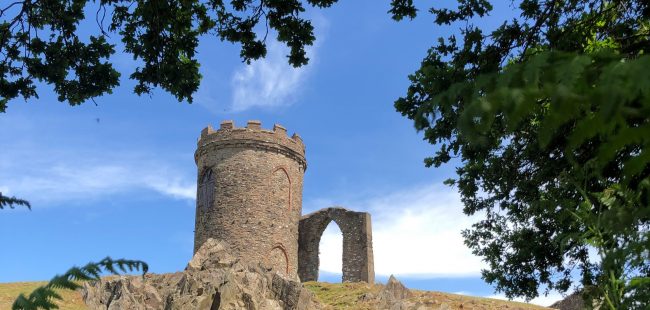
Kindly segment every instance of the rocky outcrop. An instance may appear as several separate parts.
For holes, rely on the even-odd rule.
[[[584,300],[582,296],[580,291],[579,291],[572,294],[567,296],[567,297],[560,301],[556,302],[549,307],[551,308],[561,310],[582,310],[586,308],[585,305]]]
[[[185,271],[169,274],[151,274],[144,276],[125,276],[109,278],[85,284],[82,293],[83,299],[90,309],[124,310],[129,309],[147,310],[152,309],[178,310],[182,309],[229,310],[241,309],[252,310],[292,309],[303,310],[320,309],[320,305],[315,300],[312,293],[306,289],[295,279],[289,279],[261,264],[251,264],[236,258],[231,255],[227,245],[223,242],[212,239],[208,239],[188,264]]]
[[[409,298],[413,296],[412,292],[408,289],[398,280],[391,274],[387,283],[382,291],[382,295],[390,295],[394,299],[400,300]]]
[[[413,296],[412,292],[406,288],[403,284],[392,275],[391,274],[388,281],[378,295],[378,304],[380,309],[402,310],[405,309],[415,309],[412,304],[405,300]]]

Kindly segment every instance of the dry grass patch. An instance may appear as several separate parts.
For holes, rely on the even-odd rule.
[[[449,309],[461,309],[465,310],[469,309],[502,310],[533,310],[550,309],[548,308],[525,303],[495,299],[462,295],[448,293],[429,291],[422,291],[412,290],[415,296],[409,300],[418,301],[426,305],[431,305],[433,309],[437,309],[445,305],[449,307]]]
[[[304,286],[313,292],[314,292],[319,302],[325,306],[325,309],[353,309],[366,310],[375,309],[374,305],[375,304],[364,300],[364,296],[371,294],[376,296],[381,288],[381,286],[375,285],[370,285],[366,283],[337,283],[315,282],[305,282]]]
[[[378,302],[377,297],[384,286],[380,284],[376,285],[369,285],[365,283],[339,283],[305,282],[305,287],[314,292],[317,298],[324,306],[325,310],[342,310],[346,309],[371,310],[378,309]],[[483,310],[542,310],[547,308],[529,304],[486,298],[469,296],[438,292],[411,290],[415,295],[405,301],[409,304],[421,309],[442,309]]]
[[[48,282],[42,281],[44,282],[26,282],[4,283],[0,283],[0,310],[9,310],[17,296],[22,293],[27,295],[38,287],[46,284]],[[58,301],[57,304],[61,310],[86,310],[87,308],[82,300],[81,295],[78,291],[62,290],[56,290],[63,297],[63,301]]]

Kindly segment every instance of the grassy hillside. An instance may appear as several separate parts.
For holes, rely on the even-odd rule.
[[[27,295],[28,294],[38,287],[46,284],[48,282],[17,282],[15,283],[0,283],[0,310],[4,310],[11,309],[13,302],[19,294],[23,293]],[[67,290],[61,290],[57,292],[63,297],[63,301],[58,302],[60,309],[69,310],[78,310],[87,309],[82,300],[80,293]]]
[[[315,293],[322,304],[326,305],[325,309],[330,310],[349,309],[370,310],[377,309],[376,302],[372,297],[378,295],[382,287],[381,285],[369,285],[365,283],[336,283],[308,282],[304,285]],[[438,292],[411,290],[415,295],[407,301],[418,302],[422,305],[424,309],[461,309],[465,310],[473,309],[498,310],[502,309],[515,310],[539,310],[548,308],[523,303],[506,301],[501,300],[469,296]]]
[[[320,302],[325,305],[326,310],[352,309],[365,310],[371,310],[376,309],[376,300],[371,297],[378,295],[381,285],[370,285],[363,283],[336,283],[308,282],[304,285],[315,293]],[[475,309],[498,310],[503,309],[518,310],[548,309],[542,307],[521,303],[484,298],[474,297],[437,292],[414,291],[414,296],[409,300],[421,302],[426,309],[445,309],[445,304],[447,309]],[[15,283],[0,283],[0,310],[10,309],[14,299],[21,293],[28,293],[46,282],[19,282]],[[79,292],[64,291],[59,292],[65,299],[59,303],[61,310],[76,310],[87,309],[83,303]]]

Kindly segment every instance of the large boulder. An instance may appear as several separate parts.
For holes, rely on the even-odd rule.
[[[196,253],[183,272],[167,274],[149,274],[144,277],[138,276],[125,276],[108,278],[85,284],[82,293],[83,299],[90,309],[124,310],[129,309],[145,310],[152,309],[178,310],[182,309],[213,310],[233,310],[237,309],[256,310],[295,309],[300,310],[321,309],[310,291],[304,288],[300,282],[287,278],[261,265],[248,263],[231,256],[226,243],[209,238]]]

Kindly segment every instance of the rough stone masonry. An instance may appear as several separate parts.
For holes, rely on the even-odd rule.
[[[246,128],[237,128],[233,121],[223,121],[218,131],[209,126],[201,132],[195,156],[198,172],[194,248],[195,253],[208,238],[225,240],[230,244],[233,254],[248,261],[261,263],[272,268],[284,276],[305,281],[315,281],[318,277],[318,246],[322,233],[331,221],[337,222],[343,234],[343,281],[355,282],[362,281],[374,283],[374,267],[370,213],[355,212],[340,208],[328,208],[301,217],[303,178],[307,166],[304,143],[297,134],[289,137],[285,128],[276,124],[272,130],[262,129],[260,121],[248,121]]]

